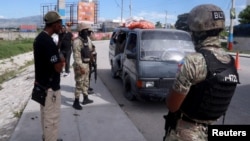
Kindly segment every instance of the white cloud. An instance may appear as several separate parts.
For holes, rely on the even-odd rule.
[[[142,19],[150,21],[154,23],[158,22],[159,20],[161,23],[165,23],[165,20],[167,20],[167,22],[167,23],[174,24],[175,24],[178,15],[168,14],[164,12],[155,12],[149,11],[151,12],[143,11],[141,12],[137,12],[139,13],[133,14],[133,16],[130,18],[134,19]],[[115,22],[119,22],[121,21],[121,17],[119,15],[118,17],[111,19],[109,19],[101,17],[99,19],[100,21],[111,20]],[[131,17],[124,16],[122,19],[123,22],[127,21],[125,20],[131,19],[129,18]],[[166,19],[166,17],[167,15],[167,19]]]
[[[5,16],[1,16],[0,14],[0,19],[3,19],[4,17]]]
[[[165,23],[165,22],[173,24],[175,23],[177,19],[177,15],[174,15],[162,12],[149,12],[143,11],[139,13],[138,14],[139,17],[143,17],[146,20],[153,21],[151,22],[156,22],[160,21],[161,23]]]
[[[246,8],[246,5],[240,5],[236,6],[237,9],[242,10]]]

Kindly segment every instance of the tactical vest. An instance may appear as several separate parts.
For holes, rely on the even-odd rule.
[[[83,47],[81,49],[81,56],[83,63],[88,63],[90,60],[90,51],[88,42],[84,41],[86,40],[81,40],[83,44]]]
[[[231,55],[231,61],[227,64],[221,63],[214,55],[211,51],[203,49],[199,51],[204,56],[207,66],[207,75],[205,80],[195,85],[191,86],[190,90],[180,108],[182,112],[192,119],[203,120],[215,120],[224,114],[227,110],[236,88],[236,86],[239,82],[239,76],[234,64],[234,59]]]

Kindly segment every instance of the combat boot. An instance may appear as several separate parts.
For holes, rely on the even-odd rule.
[[[83,105],[91,103],[93,103],[93,100],[89,99],[88,96],[84,96],[84,99],[82,103]]]
[[[88,91],[89,96],[90,94],[94,94],[93,90],[94,89],[90,87],[89,86]]]
[[[79,102],[79,99],[76,98],[73,104],[73,108],[75,108],[77,110],[82,110],[82,107]]]
[[[94,92],[89,90],[88,91],[89,96],[90,94],[94,94]]]
[[[93,88],[89,87],[88,90],[89,91],[93,91]]]

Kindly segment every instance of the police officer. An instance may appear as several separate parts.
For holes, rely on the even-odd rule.
[[[171,128],[170,133],[167,130],[166,141],[207,141],[207,125],[213,124],[218,119],[225,114],[229,105],[239,80],[237,71],[234,65],[234,59],[221,48],[221,44],[219,40],[219,33],[224,29],[225,23],[225,16],[221,8],[211,4],[203,4],[195,7],[190,11],[187,22],[190,29],[197,53],[187,55],[182,62],[181,66],[178,71],[176,78],[171,91],[166,100],[166,104],[170,114],[175,114],[175,126]]]
[[[82,107],[79,103],[79,99],[82,92],[83,95],[83,100],[82,104],[84,105],[86,104],[93,103],[93,100],[92,100],[88,98],[89,78],[89,71],[90,53],[91,47],[89,43],[88,36],[88,30],[90,27],[90,26],[84,23],[79,23],[78,26],[78,31],[79,36],[73,42],[73,56],[74,60],[73,67],[74,69],[76,86],[75,87],[75,100],[73,104],[73,107],[78,110],[80,110],[83,108]]]
[[[35,85],[45,89],[46,94],[45,105],[41,104],[41,120],[43,135],[43,141],[56,141],[58,137],[58,131],[60,115],[61,94],[60,89],[60,73],[64,66],[65,59],[59,55],[58,47],[57,47],[52,38],[52,34],[58,34],[62,27],[62,20],[59,14],[55,11],[50,11],[44,16],[45,28],[42,32],[38,33],[40,34],[35,38],[33,45],[34,51],[35,81]]]

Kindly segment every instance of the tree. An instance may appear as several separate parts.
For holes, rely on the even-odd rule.
[[[162,25],[160,21],[157,21],[155,25],[156,28],[162,28]]]
[[[250,24],[250,6],[247,6],[244,10],[240,12],[238,16],[240,24]]]

